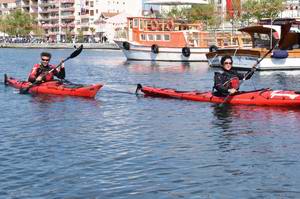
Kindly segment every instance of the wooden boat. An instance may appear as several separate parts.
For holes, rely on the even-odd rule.
[[[128,39],[123,39],[115,40],[115,42],[120,48],[128,60],[140,60],[163,61],[207,61],[205,55],[208,51],[207,37],[209,33],[207,31],[203,31],[201,24],[189,24],[182,21],[176,21],[172,19],[165,19],[142,17],[128,17]]]
[[[210,52],[206,54],[207,59],[210,66],[215,67],[219,67],[220,63],[221,57],[225,55],[231,55],[233,58],[233,67],[240,69],[250,69],[260,59],[275,45],[277,45],[280,38],[284,35],[280,48],[276,47],[271,54],[264,58],[257,66],[257,70],[287,70],[300,69],[300,29],[298,29],[300,22],[294,19],[277,19],[272,22],[268,21],[261,21],[260,24],[247,27],[238,30],[246,33],[250,35],[252,44],[252,48],[238,48],[232,49],[220,48],[215,50],[215,52]],[[291,24],[291,28],[287,34],[281,35],[283,27],[289,23]]]
[[[207,60],[205,54],[210,51],[214,51],[218,47],[226,47],[234,45],[242,45],[241,42],[236,35],[232,36],[229,43],[224,41],[228,37],[229,33],[220,33],[212,34],[204,30],[202,23],[187,23],[187,21],[170,19],[145,17],[128,17],[127,30],[125,38],[116,39],[114,41],[121,49],[128,60],[153,61],[169,61],[192,62],[206,62]]]

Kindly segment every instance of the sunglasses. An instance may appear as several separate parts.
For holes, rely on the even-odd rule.
[[[49,59],[43,59],[43,58],[40,60],[45,61],[49,61]]]
[[[228,64],[232,65],[232,62],[224,62],[224,64]]]

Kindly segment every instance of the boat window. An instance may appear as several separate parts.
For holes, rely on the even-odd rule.
[[[145,34],[141,34],[140,36],[141,38],[140,39],[144,41],[146,40],[146,38]]]
[[[144,21],[141,20],[140,23],[140,30],[143,30],[144,28]]]
[[[138,27],[138,19],[134,19],[133,23],[133,27],[136,28]]]
[[[129,22],[129,26],[131,30],[133,26],[131,25],[133,25],[133,21],[131,19]]]
[[[253,38],[254,40],[253,41],[254,47],[261,48],[270,48],[270,36],[267,34],[254,33]]]
[[[154,39],[153,35],[151,33],[150,35],[149,33],[148,38],[149,41],[153,41]]]
[[[170,39],[170,35],[166,34],[164,36],[164,40],[167,41],[171,40]]]
[[[161,41],[162,39],[162,35],[156,35],[156,39],[157,41]]]

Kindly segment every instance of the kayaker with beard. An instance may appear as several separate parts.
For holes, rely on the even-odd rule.
[[[55,65],[49,64],[51,58],[51,54],[47,52],[43,52],[40,54],[41,60],[41,62],[37,64],[34,65],[29,75],[28,80],[28,81],[32,83],[37,82],[45,82],[53,80],[55,76],[61,79],[64,79],[65,77],[65,71],[63,63],[60,68],[55,69]],[[53,71],[49,72],[52,69],[54,69]]]
[[[225,96],[232,95],[238,92],[238,91],[240,84],[240,80],[247,80],[251,78],[254,73],[255,69],[252,69],[246,73],[242,74],[237,72],[237,71],[232,68],[233,62],[232,57],[228,55],[226,55],[221,58],[221,63],[223,71],[222,73],[216,72],[214,78],[214,87],[212,87],[218,91],[214,93],[214,94],[218,96]]]

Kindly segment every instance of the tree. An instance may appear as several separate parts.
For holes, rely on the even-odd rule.
[[[96,29],[94,27],[90,27],[90,30],[92,34],[92,39],[94,43],[95,39],[94,37]]]
[[[83,43],[84,41],[84,36],[83,31],[84,30],[80,29],[78,35],[78,37],[77,38],[79,43]]]
[[[243,9],[242,18],[244,20],[249,20],[254,19],[259,20],[265,18],[276,18],[284,9],[284,7],[283,0],[248,0],[242,5]]]
[[[179,19],[188,20],[188,15],[189,9],[185,7],[180,7],[182,8],[175,6],[173,6],[170,11],[166,12],[163,12],[162,15],[163,17],[168,18]]]
[[[6,32],[10,35],[15,36],[25,36],[29,35],[30,32],[34,30],[34,26],[35,22],[34,18],[29,14],[21,11],[19,8],[8,15],[4,18],[4,22],[7,26]]]
[[[192,7],[182,7],[180,8],[176,7],[172,7],[172,9],[168,12],[163,14],[164,17],[170,17],[174,19],[181,19],[186,20],[192,22],[201,22],[207,26],[213,27],[217,27],[221,24],[221,20],[219,16],[215,16],[215,8],[214,4],[207,4],[203,5],[192,5]]]
[[[65,32],[66,30],[65,34],[66,32],[66,42],[68,43],[72,43],[72,39],[73,40],[72,34],[70,29],[66,28]]]
[[[207,25],[213,28],[217,28],[220,26],[221,22],[221,21],[220,17],[215,15],[216,12],[214,4],[206,4],[204,5],[193,5],[188,13],[190,14],[190,19],[193,21],[200,21]]]

